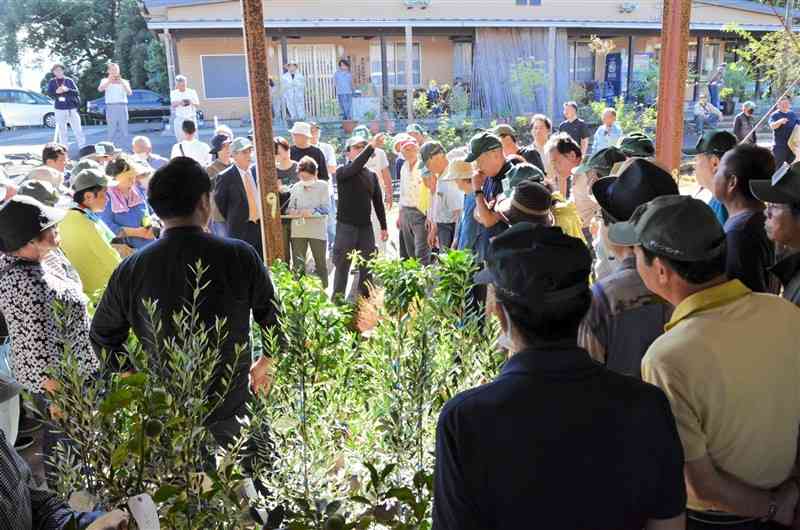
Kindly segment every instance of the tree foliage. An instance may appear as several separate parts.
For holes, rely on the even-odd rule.
[[[748,75],[754,79],[760,78],[768,82],[771,87],[773,95],[777,95],[781,93],[795,80],[800,76],[800,60],[798,60],[798,43],[793,37],[783,30],[756,36],[734,24],[725,27],[725,30],[735,34],[740,38],[745,41],[746,45],[736,50],[737,55],[741,58],[742,66],[746,66]]]
[[[112,61],[119,63],[124,76],[129,79],[133,88],[146,87],[163,92],[167,91],[165,59],[156,57],[157,52],[163,54],[163,48],[148,30],[135,0],[0,0],[0,22],[3,31],[0,37],[0,60],[19,66],[24,49],[50,53],[46,60],[63,62],[69,74],[76,78],[84,100],[96,98],[98,81],[104,76],[106,63]]]

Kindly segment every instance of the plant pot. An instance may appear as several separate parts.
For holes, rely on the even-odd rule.
[[[356,126],[357,122],[353,120],[343,120],[342,123],[342,127],[344,131],[347,135],[350,135]]]

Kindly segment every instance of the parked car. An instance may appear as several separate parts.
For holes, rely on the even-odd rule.
[[[140,120],[146,121],[151,120],[161,120],[165,118],[169,118],[171,114],[170,98],[161,95],[153,91],[144,89],[133,89],[131,94],[128,98],[128,104],[129,118],[131,121]],[[104,96],[87,102],[86,110],[89,117],[102,121],[105,121],[105,101]],[[203,121],[203,114],[199,110],[197,114],[198,121]]]
[[[0,88],[0,122],[4,127],[33,126],[45,126],[51,128],[55,128],[54,102],[49,98],[39,93],[23,89],[13,88]]]

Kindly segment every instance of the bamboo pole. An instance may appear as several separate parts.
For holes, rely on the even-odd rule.
[[[689,27],[691,12],[691,0],[664,0],[661,35],[662,42],[657,110],[656,158],[672,172],[678,170],[681,160],[681,149],[683,144],[684,122],[684,97],[688,66]]]
[[[256,163],[258,179],[258,187],[262,210],[261,232],[265,262],[270,265],[278,258],[285,261],[279,197],[279,188],[274,154],[272,121],[267,58],[267,46],[264,23],[262,0],[242,0],[242,7],[247,70],[250,94],[250,106],[253,125],[253,136],[257,158]]]

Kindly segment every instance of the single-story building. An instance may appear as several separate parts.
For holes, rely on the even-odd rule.
[[[264,0],[265,26],[269,43],[267,67],[280,99],[282,66],[289,60],[296,61],[306,80],[305,102],[308,115],[323,118],[337,115],[333,79],[340,58],[349,60],[360,95],[353,104],[358,118],[383,109],[405,114],[406,74],[406,50],[411,48],[412,89],[426,88],[430,82],[467,87],[472,106],[489,115],[533,112],[559,113],[561,103],[573,96],[575,85],[589,86],[593,83],[621,96],[631,91],[659,59],[662,1],[655,0]],[[149,29],[158,34],[166,49],[170,80],[180,72],[197,91],[206,117],[239,118],[249,115],[249,105],[240,2],[213,0],[141,0]],[[770,6],[749,0],[694,0],[692,8],[689,63],[698,74],[699,84],[691,83],[686,90],[687,101],[693,99],[719,63],[732,60],[737,37],[723,30],[729,22],[756,33],[780,30],[782,25]]]

